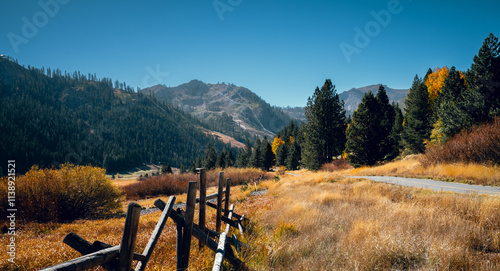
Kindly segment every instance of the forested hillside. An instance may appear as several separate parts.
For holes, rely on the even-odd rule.
[[[114,82],[109,78],[97,79],[95,75],[83,75],[78,72],[71,74],[49,69],[24,68],[11,59],[0,58],[0,128],[1,132],[0,149],[0,161],[16,160],[17,172],[22,173],[35,164],[44,167],[56,166],[61,163],[68,162],[75,164],[90,164],[104,167],[109,171],[120,170],[145,163],[169,163],[174,166],[187,165],[202,153],[209,141],[218,151],[228,146],[201,131],[200,127],[208,126],[178,108],[141,93],[136,93],[124,83]]]

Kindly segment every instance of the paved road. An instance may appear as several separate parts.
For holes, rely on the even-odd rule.
[[[469,193],[486,194],[496,196],[500,196],[500,187],[496,187],[475,185],[471,185],[459,183],[438,181],[426,179],[406,178],[399,177],[383,176],[347,176],[353,178],[363,178],[375,181],[395,184],[405,186],[430,189],[436,191],[448,191],[462,193]]]

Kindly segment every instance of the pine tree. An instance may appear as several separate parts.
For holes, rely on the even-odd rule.
[[[197,172],[196,170],[196,166],[194,160],[193,162],[192,160],[191,165],[189,169],[190,174],[191,173],[195,173]]]
[[[257,138],[255,142],[254,150],[250,159],[250,163],[252,167],[257,168],[263,168],[263,163],[262,154],[261,150],[262,150],[261,143],[260,139]]]
[[[227,152],[225,146],[219,155],[217,159],[216,166],[221,168],[225,168],[226,166],[226,160]]]
[[[166,168],[164,173],[171,174],[173,173],[173,171],[170,164],[168,164],[167,163]]]
[[[448,137],[455,135],[463,129],[468,129],[470,128],[479,121],[482,110],[484,107],[484,100],[481,99],[478,92],[473,89],[467,90],[465,80],[461,75],[460,72],[456,71],[455,67],[452,67],[447,78],[441,94],[438,98],[438,106],[436,109],[438,119],[442,122],[443,132]]]
[[[267,138],[268,137],[265,137],[261,144],[261,145],[262,165],[264,170],[269,170],[273,164],[274,158],[274,154],[272,151],[272,147],[270,143]]]
[[[317,170],[324,163],[330,161],[336,156],[342,153],[345,143],[345,116],[344,103],[340,99],[331,80],[327,79],[321,90],[317,87],[312,97],[309,97],[305,112],[308,123],[306,127],[305,141],[303,151],[303,159],[306,166],[312,170]]]
[[[477,92],[482,96],[481,98],[485,101],[484,108],[478,108],[479,114],[479,121],[484,121],[485,119],[500,115],[500,43],[497,37],[490,33],[488,37],[484,40],[483,44],[478,53],[473,59],[473,63],[467,73],[467,78],[468,88],[473,91]]]
[[[181,163],[180,170],[180,174],[182,174],[186,173],[186,169],[184,165],[182,164]]]
[[[225,168],[232,167],[235,165],[235,159],[233,153],[234,152],[230,150],[227,153],[226,157],[225,155]]]
[[[203,167],[208,170],[214,169],[216,167],[217,157],[215,150],[212,145],[211,143],[208,143],[206,148],[205,151],[205,155],[203,163]]]
[[[296,170],[300,164],[300,160],[301,154],[300,144],[298,142],[294,141],[290,146],[288,154],[286,158],[286,166],[288,170]]]
[[[394,123],[391,132],[390,136],[391,148],[387,155],[387,160],[392,160],[399,156],[401,150],[403,146],[402,145],[401,134],[403,130],[403,114],[398,104],[393,102],[392,107],[394,108],[395,114]]]
[[[378,160],[380,149],[379,145],[380,139],[373,135],[373,132],[378,130],[380,124],[378,116],[379,104],[377,100],[371,92],[367,92],[363,97],[356,111],[354,111],[351,123],[347,131],[347,137],[346,150],[350,164],[356,167],[364,165],[374,165]]]
[[[374,132],[374,136],[378,138],[379,144],[379,152],[376,158],[379,161],[386,161],[391,160],[386,156],[392,152],[394,141],[393,143],[390,137],[394,123],[395,117],[395,110],[393,106],[389,103],[389,99],[385,90],[384,86],[381,84],[375,97],[378,103],[379,110],[376,112],[378,120],[380,124]]]
[[[427,88],[422,79],[421,79],[416,75],[409,93],[405,102],[405,114],[403,130],[401,136],[404,142],[404,146],[414,153],[423,153],[425,150],[424,140],[429,139],[432,130],[431,117],[431,113]]]
[[[238,167],[242,168],[249,167],[250,165],[250,160],[252,153],[252,146],[249,140],[247,139],[245,147],[242,151],[241,149],[238,154],[236,163]]]
[[[276,165],[279,166],[284,166],[286,165],[287,151],[288,151],[287,148],[286,144],[281,144],[283,145],[279,145],[276,151]]]

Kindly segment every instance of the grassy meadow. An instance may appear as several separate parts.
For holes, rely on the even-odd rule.
[[[369,175],[386,176],[412,177],[423,178],[430,178],[438,180],[461,182],[471,184],[495,186],[500,186],[500,167],[497,165],[491,165],[475,163],[456,162],[452,163],[439,163],[427,165],[424,161],[427,157],[423,155],[412,155],[400,160],[399,160],[379,166],[369,167],[362,167],[354,169],[347,169],[342,171],[338,171],[339,174],[348,175],[354,175],[371,176]]]
[[[233,188],[231,198],[237,213],[246,215],[251,221],[249,227],[252,232],[243,237],[233,230],[239,239],[249,244],[250,248],[237,255],[252,269],[257,270],[499,270],[500,264],[500,197],[494,197],[435,192],[342,177],[338,173],[321,171],[315,173],[303,170],[279,176],[279,180],[271,178],[257,185],[258,190],[267,189],[267,194],[260,196],[252,196],[255,185],[244,184]],[[75,258],[80,255],[62,243],[64,236],[73,231],[91,242],[98,240],[114,245],[119,245],[125,218],[112,219],[80,220],[69,223],[44,223],[28,222],[19,226],[16,265],[9,264],[2,256],[0,264],[0,270],[35,270]],[[148,270],[175,270],[175,224],[169,219],[148,265]],[[211,270],[214,253],[207,249],[198,250],[197,242],[193,239],[189,270]],[[141,216],[136,252],[142,252],[161,214],[161,212]],[[154,200],[159,197],[166,201],[167,195],[152,198],[135,200],[143,207],[152,207]],[[208,228],[215,228],[215,212],[210,207],[207,214]],[[179,194],[176,201],[185,201],[186,194]],[[7,235],[1,235],[2,244],[7,242]],[[213,187],[207,192],[212,193]]]

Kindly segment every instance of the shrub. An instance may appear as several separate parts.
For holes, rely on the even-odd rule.
[[[286,171],[286,167],[282,166],[281,166],[277,168],[276,173],[278,175],[285,175]]]
[[[196,174],[190,173],[184,174],[171,174],[156,176],[146,179],[141,182],[132,184],[122,187],[122,188],[126,195],[127,199],[137,199],[144,198],[148,196],[167,195],[181,194],[187,192],[188,181],[198,181],[200,177]],[[230,168],[226,168],[224,171],[224,179],[230,178],[232,187],[233,186],[244,184],[245,182],[258,180],[262,175],[263,179],[268,179],[270,175],[262,170],[251,168],[242,169]],[[219,172],[223,170],[221,168],[207,172],[207,187],[216,186],[218,181]]]
[[[469,131],[463,131],[458,134],[441,145],[439,145],[429,148],[421,161],[423,165],[428,165],[440,163],[453,163],[457,162],[472,163],[493,164],[500,165],[500,119],[498,116],[494,121],[480,125]]]
[[[16,205],[20,219],[26,221],[49,222],[66,222],[84,218],[99,218],[121,211],[121,194],[120,190],[112,185],[105,175],[105,170],[97,167],[87,166],[74,166],[69,164],[65,164],[59,169],[40,169],[34,165],[27,174],[16,178]],[[6,196],[7,184],[7,180],[2,180],[0,187],[0,197],[2,202],[7,202]],[[5,217],[6,209],[4,204],[0,210],[2,217]]]
[[[320,169],[322,171],[326,171],[331,172],[341,170],[353,168],[352,167],[349,163],[348,159],[344,158],[340,158],[342,159],[336,159],[329,163],[323,164]]]

